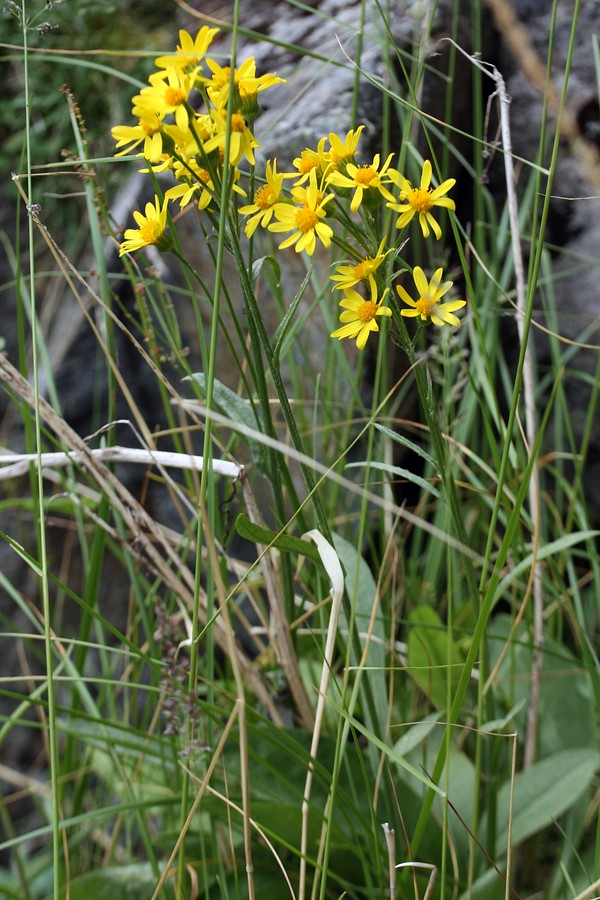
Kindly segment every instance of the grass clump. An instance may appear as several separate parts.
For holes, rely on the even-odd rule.
[[[285,88],[290,72],[261,72],[253,55],[233,65],[242,30],[235,4],[227,60],[214,21],[180,33],[177,46],[154,56],[154,69],[132,91],[132,121],[111,126],[118,154],[143,171],[147,194],[129,223],[112,222],[98,188],[98,174],[115,163],[88,159],[76,102],[69,103],[92,249],[94,278],[74,265],[31,190],[36,145],[26,129],[24,174],[15,179],[27,217],[29,257],[17,265],[17,354],[0,357],[0,375],[13,421],[2,466],[3,640],[20,668],[2,676],[0,744],[8,749],[0,889],[12,897],[425,897],[586,896],[600,878],[596,833],[598,655],[595,647],[597,538],[586,503],[584,466],[597,394],[580,432],[563,391],[569,349],[552,333],[552,368],[538,372],[530,345],[538,301],[552,307],[552,270],[544,238],[559,139],[525,165],[518,196],[514,193],[503,78],[472,60],[477,97],[491,72],[499,97],[508,202],[498,205],[481,177],[487,140],[480,117],[462,137],[470,158],[454,149],[449,121],[430,120],[416,107],[424,71],[421,42],[409,53],[392,42],[389,16],[379,22],[387,78],[369,76],[381,99],[383,129],[368,154],[365,123],[353,119],[286,158],[258,159],[263,102]],[[36,245],[41,240],[93,336],[95,407],[85,435],[73,427],[36,303]],[[518,321],[511,347],[502,342],[501,319],[514,300]],[[31,100],[26,9],[17,7],[23,28],[24,88]],[[37,753],[28,770],[16,743]],[[461,48],[452,43],[448,90]],[[144,398],[160,398],[150,417]],[[391,147],[397,124],[405,139]]]

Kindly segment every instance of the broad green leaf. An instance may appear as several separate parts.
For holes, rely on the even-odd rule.
[[[69,887],[69,900],[147,900],[153,895],[158,879],[148,863],[137,863],[128,865],[100,868],[70,880]],[[173,886],[174,879],[170,878],[165,885],[163,896],[167,898],[174,898],[175,894]],[[67,895],[63,894],[65,900]]]
[[[376,598],[376,584],[369,566],[353,545],[338,535],[334,533],[333,542],[344,570],[347,594],[354,605],[356,628],[359,634],[361,648],[364,646]],[[387,691],[385,665],[385,631],[383,615],[379,604],[374,620],[362,678],[368,679],[372,699],[379,723],[377,729],[366,704],[365,709],[366,723],[380,734],[386,720],[387,702]],[[343,606],[340,617],[340,627],[348,631],[348,623]],[[354,665],[358,665],[360,661],[353,651],[351,659]]]
[[[547,636],[544,642],[538,734],[540,758],[546,757],[570,748],[595,748],[599,745],[591,677],[581,666],[580,662],[567,648]],[[533,661],[532,636],[524,625],[513,634],[513,622],[511,616],[495,616],[490,632],[490,665],[492,669],[510,635],[512,643],[501,664],[496,681],[497,699],[503,699],[507,707],[512,707],[515,720],[515,730],[522,732],[526,726],[526,708],[520,711],[514,708],[529,702],[531,673]]]
[[[261,430],[261,424],[257,419],[257,415],[251,405],[224,384],[215,379],[213,389],[213,399],[215,408],[235,422],[239,422],[248,427],[255,430]],[[261,443],[249,437],[242,436],[247,443],[254,462],[260,473],[268,477],[269,473],[265,448]],[[203,395],[206,396],[206,379],[204,373],[195,373],[189,376],[187,380],[193,380],[198,386]]]
[[[452,695],[459,680],[464,659],[455,642],[452,641],[449,648],[446,627],[435,611],[429,606],[421,606],[412,611],[410,618],[411,625],[408,638],[408,670],[411,676],[438,710],[447,708],[448,692],[448,679]]]
[[[281,268],[278,259],[272,255],[267,255],[253,261],[251,276],[252,283],[254,285],[260,274],[264,265],[268,263],[272,269],[278,282],[280,281],[281,275]]]
[[[595,774],[600,767],[600,751],[582,748],[562,751],[541,761],[515,777],[512,816],[512,845],[516,846],[527,838],[549,826],[575,803],[590,786]],[[509,819],[511,788],[510,782],[506,782],[497,794],[497,837],[496,854],[499,859],[506,853],[508,845]],[[486,834],[482,824],[481,834]]]
[[[319,551],[314,543],[292,536],[272,531],[265,527],[252,522],[245,514],[241,513],[237,517],[235,525],[237,531],[240,536],[255,543],[273,546],[280,550],[307,557],[316,562],[321,562]]]

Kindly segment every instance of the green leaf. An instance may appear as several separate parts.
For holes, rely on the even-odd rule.
[[[347,593],[354,605],[356,627],[359,631],[361,647],[365,644],[365,635],[369,627],[374,605],[376,601],[377,587],[369,566],[353,545],[335,533],[333,539],[335,549],[345,572],[345,582]],[[362,677],[368,679],[376,713],[379,722],[377,726],[370,716],[368,704],[364,704],[367,724],[378,733],[382,733],[387,713],[387,699],[385,646],[386,642],[383,616],[380,603],[374,619],[371,637]],[[340,624],[347,632],[348,622],[342,605]],[[353,665],[358,665],[360,661],[353,650],[352,657]]]
[[[434,471],[438,471],[438,466],[433,457],[429,454],[421,447],[404,436],[385,426],[375,423],[375,427],[381,432],[395,442],[400,444],[420,456],[431,465]]]
[[[291,325],[293,317],[299,304],[310,281],[312,274],[312,268],[307,273],[297,293],[276,330],[273,340],[273,356],[275,364],[278,364],[284,339],[288,330]]]
[[[373,461],[367,462],[357,462],[347,464],[345,468],[349,468],[368,467],[374,469],[379,470],[391,475],[397,476],[415,484],[424,491],[433,495],[440,500],[444,500],[443,496],[432,483],[426,479],[419,476],[404,468],[382,462]]]
[[[411,676],[437,709],[447,708],[448,688],[448,680],[450,680],[450,689],[453,694],[459,680],[464,658],[453,641],[449,649],[446,627],[435,611],[430,606],[421,606],[412,611],[410,617],[411,627],[408,638],[408,670]]]
[[[258,414],[249,403],[221,382],[215,379],[213,386],[213,401],[215,408],[235,422],[239,422],[252,429],[262,431],[262,426]],[[257,468],[262,475],[269,477],[269,469],[264,444],[242,435],[243,439],[247,442],[254,462]],[[187,380],[193,380],[198,386],[203,396],[206,397],[206,379],[204,373],[195,373],[189,376]]]
[[[315,544],[290,535],[272,531],[265,527],[252,522],[245,514],[241,513],[237,517],[235,525],[237,531],[240,536],[255,543],[274,546],[280,550],[304,556],[316,562],[321,562],[321,558]]]
[[[69,896],[70,900],[146,900],[153,895],[158,880],[149,863],[140,863],[128,865],[102,868],[71,879]],[[164,890],[163,896],[167,898],[175,898],[172,878],[167,880]]]
[[[255,260],[252,266],[251,279],[253,285],[258,278],[264,265],[268,262],[272,268],[278,282],[280,281],[281,275],[281,268],[279,262],[275,256],[271,255],[267,255]]]
[[[582,796],[589,787],[596,772],[600,767],[600,753],[595,749],[582,749],[562,751],[543,760],[515,777],[514,784],[514,794],[512,816],[512,846],[516,845],[550,825]],[[498,838],[496,848],[497,858],[502,857],[507,852],[511,786],[507,781],[498,792],[496,821]],[[482,833],[486,834],[482,823]]]
[[[541,561],[547,558],[558,554],[576,544],[594,539],[600,534],[599,530],[587,530],[564,535],[554,541],[538,549],[536,553],[530,553],[516,565],[509,572],[499,583],[495,595],[495,601],[501,598],[511,583],[525,573],[529,573],[534,561]]]

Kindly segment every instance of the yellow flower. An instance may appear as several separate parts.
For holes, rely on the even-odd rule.
[[[325,247],[329,247],[333,233],[331,227],[322,221],[326,214],[325,205],[333,198],[333,194],[323,196],[317,185],[317,173],[314,168],[310,173],[309,186],[304,193],[304,205],[300,206],[284,203],[275,204],[274,211],[277,221],[268,226],[269,230],[275,232],[294,232],[279,245],[280,250],[295,245],[296,253],[305,250],[310,256],[314,253],[317,237]]]
[[[365,300],[356,290],[347,287],[344,291],[344,298],[339,304],[344,310],[340,316],[340,322],[347,323],[331,333],[331,337],[341,340],[345,338],[356,339],[356,345],[359,350],[363,349],[371,332],[378,332],[379,328],[376,318],[380,316],[391,316],[393,312],[389,308],[382,306],[383,296],[378,303],[375,299]]]
[[[355,130],[349,130],[344,140],[334,133],[329,134],[330,151],[328,153],[328,158],[333,169],[340,170],[343,164],[354,160],[356,153],[360,137],[365,126],[361,125]]]
[[[370,198],[370,204],[380,201],[382,196],[389,200],[394,202],[394,197],[385,186],[384,179],[394,154],[390,154],[379,171],[380,155],[376,154],[371,165],[356,166],[353,162],[345,164],[345,174],[340,171],[335,171],[330,174],[327,179],[329,185],[353,190],[354,192],[350,207],[353,213],[358,210],[364,199]]]
[[[374,274],[391,250],[383,251],[385,244],[385,237],[381,242],[375,257],[365,257],[360,262],[355,265],[341,265],[336,267],[336,274],[329,277],[332,281],[337,282],[334,289],[339,289],[346,290],[361,282],[369,285],[372,300],[375,300],[377,293],[377,287]]]
[[[296,183],[300,185],[309,179],[310,172],[314,169],[319,173],[323,174],[329,164],[328,155],[325,151],[325,146],[326,138],[320,138],[318,145],[317,150],[306,148],[302,151],[301,155],[293,160],[293,165],[297,169],[301,176]]]
[[[397,285],[396,289],[401,299],[411,308],[401,310],[401,315],[408,317],[420,317],[421,321],[426,322],[429,318],[435,326],[451,325],[460,326],[460,320],[452,313],[466,305],[466,301],[458,300],[441,303],[439,302],[443,295],[453,286],[453,282],[441,282],[443,272],[442,268],[437,268],[429,283],[421,267],[416,266],[413,271],[413,277],[419,296],[418,300],[413,300],[402,286]]]
[[[247,126],[246,119],[238,113],[233,113],[230,120],[231,124],[229,143],[229,164],[236,167],[243,157],[252,165],[254,165],[254,149],[261,146]],[[227,126],[227,115],[225,109],[211,109],[211,116],[215,129],[214,137],[206,141],[204,145],[204,151],[208,154],[218,148],[222,156],[224,152]]]
[[[142,88],[141,92],[133,98],[133,113],[144,118],[151,118],[152,114],[163,117],[168,114],[173,114],[178,127],[183,130],[187,128],[189,120],[187,99],[192,89],[195,73],[189,74],[171,67],[164,71],[152,73],[149,77],[150,86]]]
[[[177,55],[162,56],[157,58],[154,64],[159,68],[174,68],[186,71],[194,69],[200,64],[215,36],[219,32],[219,28],[211,28],[205,24],[198,32],[194,40],[186,30],[179,30],[180,44],[177,45]]]
[[[167,199],[166,196],[161,207],[159,199],[155,194],[154,203],[148,202],[145,208],[145,215],[137,211],[133,211],[133,217],[138,225],[138,229],[127,229],[124,234],[125,240],[120,244],[119,257],[148,245],[158,245],[160,249],[167,249],[170,245],[170,240],[164,236],[167,226]]]
[[[256,66],[254,58],[250,57],[234,70],[234,88],[242,105],[250,103],[260,91],[264,90],[278,83],[286,83],[285,80],[273,74],[266,74],[262,76],[256,76]],[[231,70],[229,66],[223,67],[208,57],[205,61],[212,73],[212,77],[207,84],[207,91],[212,102],[218,110],[224,108],[228,98]],[[237,112],[238,107],[237,103],[233,106]]]
[[[432,169],[430,161],[426,160],[423,165],[420,187],[413,187],[409,181],[397,172],[390,171],[390,178],[400,189],[399,202],[392,202],[387,204],[391,209],[401,214],[395,226],[403,229],[411,220],[417,214],[424,238],[429,237],[429,225],[434,233],[437,240],[441,237],[441,229],[431,213],[432,207],[443,207],[454,210],[455,202],[443,196],[455,185],[455,179],[448,179],[435,189],[430,188]]]
[[[161,130],[161,118],[157,115],[153,115],[148,118],[139,118],[137,125],[133,126],[118,125],[112,128],[112,135],[116,142],[116,148],[126,147],[114,155],[119,156],[131,153],[143,140],[144,146],[140,154],[155,164],[161,160],[163,140]]]
[[[267,162],[265,176],[267,181],[254,193],[254,202],[242,207],[238,210],[240,214],[252,216],[245,223],[245,232],[248,237],[252,236],[259,225],[264,228],[268,226],[273,216],[275,204],[279,203],[284,179],[291,176],[276,172],[277,160]]]
[[[195,160],[190,160],[187,165],[193,170],[196,180],[192,181],[189,176],[189,170],[179,163],[175,164],[174,171],[176,176],[181,183],[165,191],[165,198],[169,200],[180,199],[180,208],[187,206],[196,194],[198,207],[201,211],[208,207],[214,198],[215,189],[209,172],[199,166]]]

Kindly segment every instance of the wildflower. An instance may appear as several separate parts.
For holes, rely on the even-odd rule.
[[[192,181],[189,177],[187,169],[179,163],[175,165],[175,176],[180,180],[180,184],[168,189],[165,193],[165,198],[169,200],[180,199],[180,208],[187,206],[195,195],[197,195],[197,205],[200,210],[206,209],[214,198],[215,189],[209,172],[205,169],[200,167],[193,159],[188,162],[188,168],[193,170],[196,180]]]
[[[460,320],[452,313],[466,305],[466,301],[458,300],[441,303],[439,301],[453,285],[453,282],[441,282],[443,272],[442,268],[437,268],[429,283],[421,267],[416,266],[413,271],[413,277],[419,296],[418,300],[414,301],[400,284],[395,287],[400,297],[411,309],[401,309],[401,315],[408,317],[420,317],[421,321],[426,322],[429,318],[435,326],[451,325],[460,326]]]
[[[137,211],[133,212],[134,219],[138,225],[138,229],[127,229],[124,234],[125,240],[120,244],[119,257],[148,245],[157,245],[161,249],[167,249],[170,245],[170,240],[164,236],[167,226],[167,205],[168,201],[166,196],[161,207],[159,199],[155,194],[154,203],[148,202],[145,208],[145,215]]]
[[[435,189],[430,188],[432,172],[432,167],[429,160],[424,161],[419,188],[413,187],[409,181],[397,172],[391,171],[390,178],[400,189],[399,202],[392,202],[387,204],[392,210],[402,213],[396,223],[396,227],[403,229],[411,220],[417,214],[424,238],[429,237],[429,225],[434,233],[437,240],[441,237],[441,229],[431,213],[432,207],[443,207],[454,210],[455,202],[444,196],[455,184],[455,179],[448,179]]]
[[[329,247],[333,233],[331,227],[322,221],[326,214],[325,205],[333,198],[333,194],[322,196],[317,184],[316,169],[310,171],[310,181],[304,197],[304,205],[300,206],[278,202],[274,207],[274,213],[277,221],[268,226],[269,230],[275,232],[294,232],[279,245],[280,250],[295,245],[296,253],[305,250],[310,256],[314,253],[317,236],[325,247]]]
[[[339,136],[334,133],[329,133],[330,150],[328,154],[329,161],[334,170],[342,170],[344,164],[354,160],[356,153],[360,137],[365,126],[361,125],[355,130],[351,130],[347,132],[345,139],[342,140]]]
[[[302,151],[301,155],[293,160],[293,165],[299,172],[301,177],[296,181],[299,186],[309,179],[310,173],[314,168],[320,174],[324,173],[329,164],[328,155],[325,150],[325,146],[326,138],[320,138],[318,145],[317,150],[306,148]]]
[[[330,276],[331,280],[337,283],[334,289],[339,289],[346,290],[361,282],[369,285],[372,300],[375,300],[377,292],[377,287],[374,274],[391,250],[383,251],[385,244],[385,238],[380,243],[377,253],[374,257],[365,257],[360,262],[355,265],[341,265],[336,267],[336,274]]]
[[[286,83],[284,79],[280,78],[274,74],[266,74],[262,76],[256,76],[256,65],[253,57],[249,57],[240,67],[234,70],[234,90],[237,95],[234,107],[236,112],[239,104],[248,104],[259,92],[279,83]],[[212,59],[207,58],[206,62],[213,75],[207,85],[207,91],[212,102],[217,109],[222,109],[227,102],[231,77],[231,70],[229,66],[222,67]]]
[[[177,45],[176,55],[158,57],[155,61],[155,65],[159,68],[171,68],[180,69],[186,72],[197,68],[219,30],[205,25],[198,32],[194,40],[186,30],[179,30],[180,44]]]
[[[261,146],[249,129],[245,118],[238,113],[233,113],[230,118],[229,160],[230,165],[237,166],[243,156],[252,165],[254,165],[254,149]],[[218,147],[221,152],[224,152],[227,124],[227,115],[225,109],[216,109],[211,111],[211,115],[215,128],[215,136],[204,143],[204,151],[209,154]]]
[[[356,338],[356,345],[359,350],[363,349],[371,332],[378,332],[379,328],[376,318],[380,316],[392,316],[392,311],[387,307],[382,306],[383,296],[378,303],[375,299],[365,300],[356,290],[347,287],[344,291],[344,298],[339,304],[344,310],[340,315],[340,321],[346,323],[329,335],[340,340],[347,337],[352,339]]]
[[[246,221],[245,232],[248,237],[252,236],[259,225],[264,228],[268,226],[273,216],[275,204],[279,203],[285,174],[277,173],[277,160],[267,162],[265,176],[267,181],[254,193],[254,202],[240,208],[239,213],[252,216]]]
[[[163,141],[161,131],[161,117],[155,114],[146,118],[142,117],[138,119],[138,124],[134,126],[119,125],[112,128],[111,133],[116,142],[116,148],[126,147],[114,155],[119,156],[130,153],[143,142],[143,149],[140,154],[152,162],[159,162],[162,154]]]
[[[346,163],[344,175],[341,171],[334,171],[328,178],[328,183],[332,186],[351,189],[354,193],[350,207],[352,212],[357,212],[364,199],[370,197],[369,205],[380,200],[382,195],[387,199],[393,202],[395,197],[387,190],[383,181],[394,154],[390,154],[379,171],[380,155],[376,154],[371,165],[356,166],[352,163]]]
[[[149,118],[153,114],[163,117],[168,114],[173,114],[178,127],[183,130],[187,128],[189,120],[188,105],[188,97],[192,89],[194,78],[194,73],[188,74],[180,70],[170,67],[164,71],[152,73],[149,78],[150,86],[142,88],[141,93],[133,97],[133,114]]]

